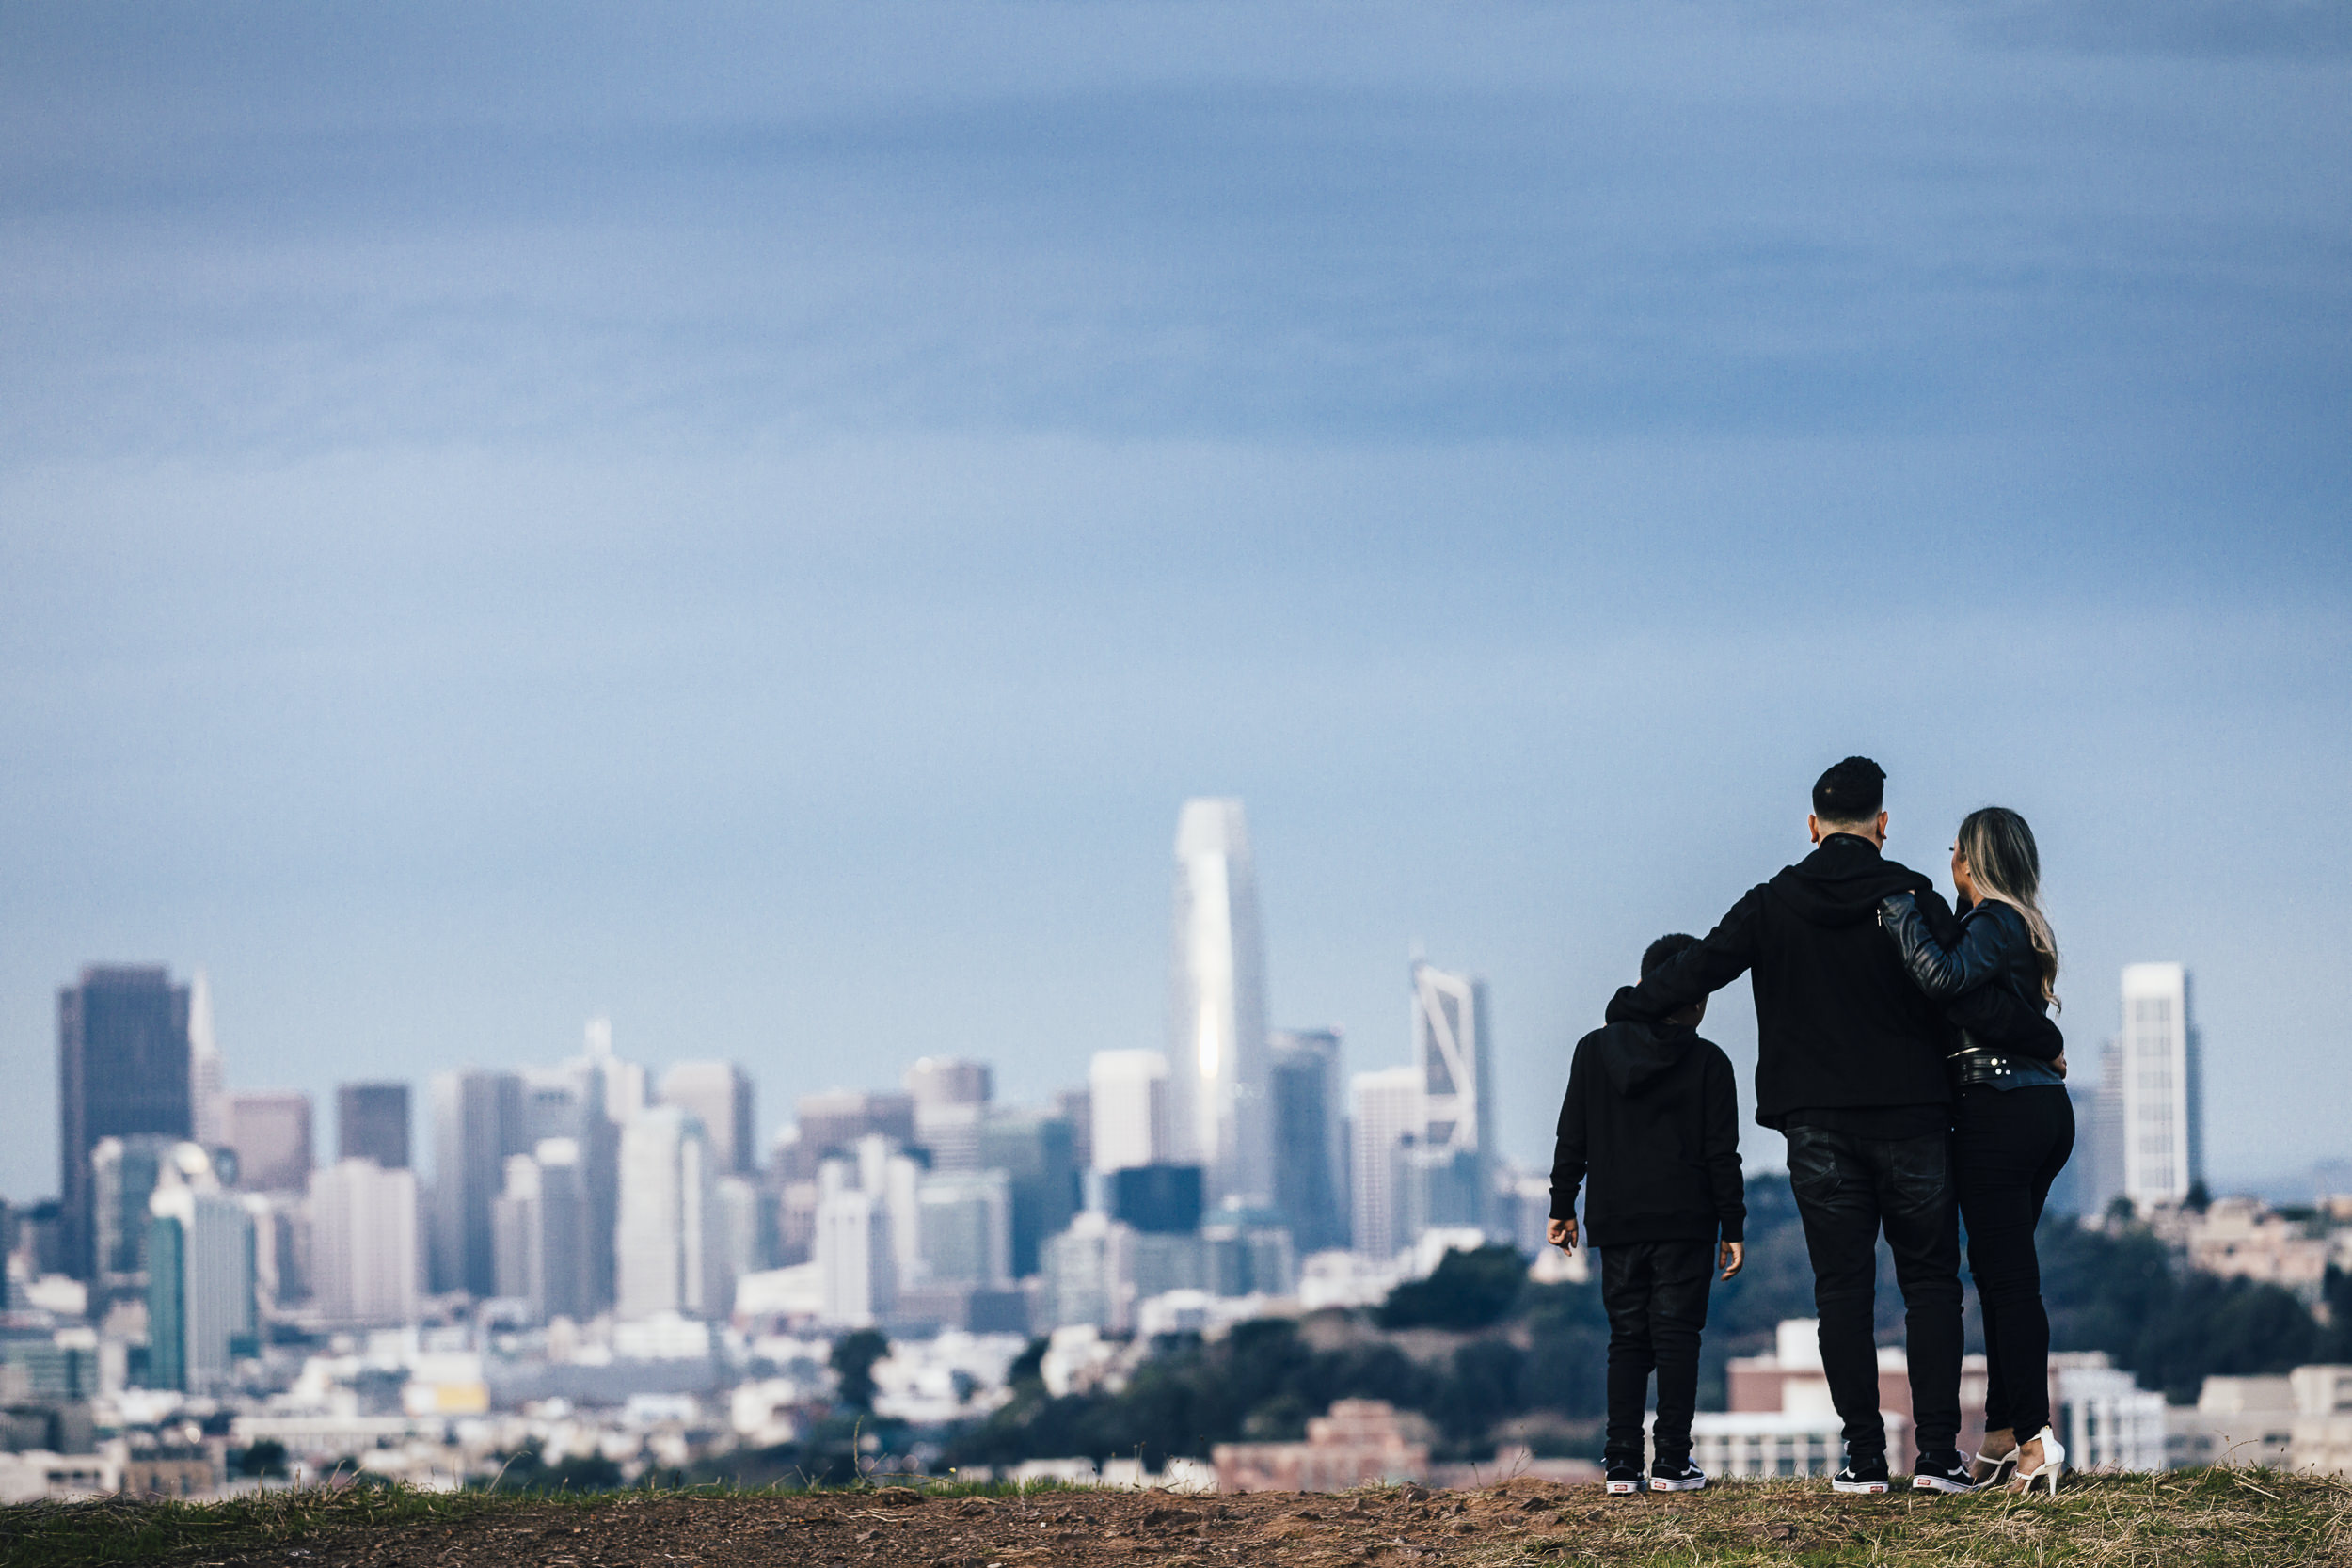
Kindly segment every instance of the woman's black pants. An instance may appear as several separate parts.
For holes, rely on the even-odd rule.
[[[1980,1084],[1963,1088],[1956,1115],[1955,1150],[1961,1214],[1967,1232],[1967,1257],[1982,1316],[1988,1360],[1987,1431],[2012,1429],[2022,1442],[2050,1420],[2048,1384],[2049,1323],[2041,1294],[2035,1234],[2050,1188],[2072,1152],[2075,1127],[2070,1099],[2063,1085],[2041,1085],[2007,1090]]]

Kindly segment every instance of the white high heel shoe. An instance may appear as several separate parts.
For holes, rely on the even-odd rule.
[[[2029,1441],[2040,1446],[2042,1457],[2040,1465],[2031,1471],[2025,1470],[2021,1457],[2016,1473],[2008,1487],[2012,1494],[2024,1495],[2045,1483],[2049,1494],[2056,1497],[2059,1480],[2065,1472],[2066,1450],[2050,1427],[2046,1425]],[[2018,1451],[2022,1455],[2023,1444]]]

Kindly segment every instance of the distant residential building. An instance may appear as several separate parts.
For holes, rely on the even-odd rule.
[[[1309,1418],[1305,1442],[1217,1444],[1212,1451],[1219,1493],[1279,1492],[1327,1493],[1423,1481],[1430,1477],[1432,1432],[1424,1417],[1398,1412],[1386,1402],[1364,1400],[1335,1401],[1326,1415]]]
[[[237,1152],[237,1185],[255,1192],[297,1192],[307,1190],[313,1164],[312,1110],[309,1095],[295,1090],[234,1091],[225,1097],[223,1111],[227,1144]]]
[[[757,1151],[755,1136],[755,1087],[748,1074],[735,1062],[712,1060],[677,1063],[662,1075],[658,1090],[660,1102],[683,1107],[701,1120],[709,1139],[715,1175],[746,1175],[757,1169]]]
[[[1405,1230],[1406,1212],[1398,1192],[1399,1155],[1423,1122],[1422,1101],[1422,1069],[1406,1066],[1355,1074],[1350,1082],[1352,1149],[1352,1234],[1355,1250],[1372,1258],[1389,1258],[1413,1240]]]
[[[2183,1213],[2179,1233],[2190,1266],[2197,1271],[2224,1277],[2247,1278],[2283,1286],[2315,1301],[2319,1297],[2330,1260],[2332,1243],[2324,1230],[2313,1234],[2304,1224],[2285,1218],[2256,1198],[2240,1196],[2214,1200],[2202,1214]]]
[[[1269,1087],[1274,1149],[1273,1204],[1290,1227],[1300,1253],[1347,1246],[1349,1227],[1342,1036],[1337,1029],[1309,1031],[1279,1031],[1271,1037]]]
[[[1271,1139],[1266,1109],[1266,1031],[1263,942],[1252,853],[1241,801],[1229,799],[1194,799],[1183,804],[1176,836],[1168,1046],[1169,1160],[1203,1165],[1213,1203],[1230,1196],[1262,1204],[1272,1195]]]
[[[236,1197],[218,1192],[203,1164],[186,1172],[168,1165],[151,1201],[148,1307],[150,1386],[202,1395],[224,1391],[230,1384],[234,1358],[258,1352],[253,1227],[247,1212]]]
[[[340,1085],[337,1093],[337,1160],[363,1159],[388,1171],[411,1167],[411,1147],[410,1089],[406,1083],[386,1082]]]
[[[2288,1376],[2297,1408],[2292,1431],[2291,1465],[2299,1471],[2352,1477],[2352,1365],[2313,1365],[2295,1369]]]
[[[1124,1168],[1147,1166],[1163,1162],[1170,1144],[1168,1118],[1168,1059],[1158,1051],[1121,1050],[1098,1052],[1091,1058],[1089,1070],[1091,1170],[1107,1173]]]
[[[2191,1016],[2188,975],[2179,963],[2137,963],[2125,966],[2122,978],[2122,1083],[2123,1194],[2141,1207],[2179,1203],[2203,1177],[2201,1043]]]
[[[2294,1468],[2293,1445],[2298,1409],[2293,1381],[2287,1376],[2207,1376],[2195,1405],[2166,1407],[2166,1462],[2168,1468],[2180,1469],[2221,1464],[2246,1467]]]
[[[405,1168],[387,1169],[365,1158],[348,1158],[313,1174],[310,1192],[312,1300],[323,1320],[338,1326],[395,1326],[417,1322],[421,1268],[419,1203],[415,1172]]]
[[[617,1315],[636,1321],[667,1312],[696,1318],[726,1310],[728,1305],[711,1301],[706,1228],[711,1179],[710,1161],[701,1121],[677,1106],[657,1105],[638,1113],[622,1132],[620,1160],[619,1220],[616,1238]]]
[[[100,1138],[146,1134],[188,1140],[194,1133],[189,1032],[190,989],[172,985],[165,967],[93,966],[83,969],[78,982],[58,992],[58,1084],[61,1227],[69,1274],[88,1281],[96,1269],[96,1243],[89,1154]]]
[[[496,1295],[496,1259],[493,1211],[503,1185],[505,1160],[531,1148],[522,1113],[522,1080],[516,1072],[469,1069],[436,1075],[432,1082],[435,1143],[431,1243],[432,1288],[437,1291],[461,1290],[482,1299]]]

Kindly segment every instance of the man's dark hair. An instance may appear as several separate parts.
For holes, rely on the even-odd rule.
[[[1656,970],[1691,947],[1697,946],[1700,939],[1686,933],[1673,933],[1661,937],[1651,943],[1645,950],[1641,960],[1641,974],[1645,979]]]
[[[1850,756],[1825,770],[1812,789],[1813,815],[1824,821],[1838,823],[1859,823],[1870,821],[1883,808],[1885,773],[1874,761],[1863,756]]]

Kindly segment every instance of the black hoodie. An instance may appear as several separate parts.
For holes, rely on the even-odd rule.
[[[1552,1180],[1552,1216],[1573,1217],[1580,1185],[1587,1181],[1583,1241],[1596,1247],[1661,1240],[1742,1241],[1744,1208],[1734,1071],[1724,1053],[1692,1030],[1626,1022],[1610,1024],[1584,1037],[1576,1047],[1559,1121]]]
[[[1947,1105],[1952,1098],[1942,1059],[1959,1046],[1958,1034],[1907,974],[1898,948],[1880,926],[1877,902],[1891,893],[1911,892],[1932,927],[1948,932],[1957,923],[1927,877],[1883,856],[1870,840],[1842,832],[1826,837],[1812,854],[1745,895],[1705,939],[1616,996],[1607,1013],[1611,1022],[1661,1019],[1750,972],[1758,1024],[1757,1122],[1779,1129],[1797,1111]],[[1974,1032],[2005,1044],[2028,1039],[2046,1043],[2056,1025],[1986,986],[1953,1006],[1952,1017]]]

